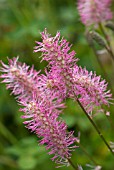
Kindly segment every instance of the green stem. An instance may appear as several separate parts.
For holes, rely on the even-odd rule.
[[[113,155],[114,157],[114,153],[109,145],[100,131],[94,122],[90,117],[82,105],[78,99],[79,98],[76,98],[79,105],[89,120],[95,129],[102,140],[111,152]]]
[[[88,154],[88,153],[82,145],[83,144],[78,143],[78,144],[81,149],[90,160],[97,166],[98,165],[95,160],[91,157],[92,156]]]
[[[68,159],[68,161],[73,168],[74,170],[78,170],[78,167],[74,165],[70,159]]]
[[[98,63],[104,75],[104,76],[107,80],[111,90],[113,93],[113,88],[111,82],[111,80],[110,80],[108,75],[104,68],[102,63],[99,58],[96,50],[94,46],[94,45],[89,43],[88,40],[87,41],[89,45],[92,49],[96,57]]]

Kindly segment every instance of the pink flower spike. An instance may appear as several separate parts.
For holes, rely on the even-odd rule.
[[[78,9],[81,19],[82,23],[87,26],[92,25],[96,25],[100,23],[100,22],[104,22],[109,20],[112,19],[112,13],[110,8],[111,4],[111,0],[78,0]]]
[[[62,38],[60,41],[60,32],[57,32],[56,36],[54,37],[53,37],[49,34],[48,34],[46,29],[45,28],[44,32],[41,33],[42,37],[42,43],[40,42],[36,42],[37,46],[34,48],[34,52],[42,52],[42,60],[45,60],[49,62],[49,64],[54,65],[59,65],[57,66],[62,67],[69,66],[69,67],[78,61],[79,60],[75,58],[75,51],[73,51],[69,52],[69,51],[71,47],[71,44],[69,47],[69,42],[66,42],[68,41]]]
[[[71,157],[71,153],[70,152],[74,150],[77,146],[72,144],[77,141],[77,138],[73,137],[73,132],[67,132],[67,125],[61,120],[56,120],[58,119],[58,115],[57,111],[52,113],[52,112],[48,107],[48,111],[46,108],[46,105],[40,101],[37,101],[37,102],[34,100],[28,103],[24,102],[19,103],[24,106],[24,108],[20,110],[23,111],[25,114],[21,117],[28,120],[23,121],[25,122],[24,123],[28,129],[29,129],[37,134],[37,136],[42,138],[40,142],[41,145],[46,144],[46,149],[50,149],[49,155],[50,154],[54,154],[55,156],[51,159],[54,161],[59,164],[65,164],[66,166],[68,165],[68,161],[67,160]]]
[[[74,99],[76,95],[77,96],[79,96],[79,99],[81,103],[88,113],[91,114],[93,110],[99,109],[97,111],[97,112],[101,110],[102,110],[102,105],[108,105],[113,103],[111,103],[112,97],[112,93],[111,95],[110,90],[107,90],[107,85],[108,85],[105,80],[102,80],[100,76],[97,76],[95,72],[93,73],[92,71],[90,72],[87,71],[85,67],[84,69],[81,67],[76,66],[73,68],[73,72],[74,90],[74,95],[75,93]]]
[[[12,93],[17,96],[18,100],[19,100],[23,99],[28,101],[30,99],[35,95],[38,96],[40,95],[40,92],[38,88],[38,79],[37,77],[40,71],[39,72],[35,71],[33,67],[30,70],[29,67],[25,63],[23,64],[19,62],[18,61],[18,56],[17,58],[9,59],[8,58],[9,65],[5,65],[1,60],[1,63],[3,67],[0,68],[0,71],[5,73],[0,76],[0,78],[1,78],[5,79],[1,82],[7,83],[7,88],[12,90]]]

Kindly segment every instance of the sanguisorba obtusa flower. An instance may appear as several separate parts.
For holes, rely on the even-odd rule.
[[[104,22],[112,19],[112,13],[110,8],[111,4],[111,1],[113,0],[78,0],[78,1],[77,5],[78,9],[81,19],[82,23],[87,26],[92,25],[96,25],[102,22]]]
[[[69,97],[74,99],[78,98],[82,105],[88,113],[88,115],[92,113],[94,109],[98,108],[97,112],[98,111],[103,111],[102,106],[103,105],[107,105],[109,106],[112,95],[108,89],[107,91],[107,87],[108,83],[99,76],[97,76],[95,72],[90,72],[80,66],[76,65],[78,60],[75,56],[75,52],[70,50],[71,44],[69,47],[69,42],[67,42],[64,38],[60,39],[60,34],[58,31],[55,37],[53,37],[49,34],[48,34],[46,29],[41,33],[42,37],[42,42],[36,42],[37,46],[35,48],[34,52],[42,52],[42,60],[46,60],[49,64],[50,71],[46,73],[48,75],[44,78],[44,76],[42,78],[42,83],[45,87],[47,90],[57,94],[62,100]],[[44,81],[48,83],[43,83],[43,79],[46,79]]]
[[[51,159],[56,161],[55,162],[59,164],[68,166],[69,164],[68,159],[70,159],[71,155],[71,151],[73,151],[77,146],[73,144],[78,140],[77,138],[73,136],[73,132],[67,132],[67,126],[64,121],[58,118],[58,117],[62,111],[65,106],[57,97],[56,94],[49,92],[45,89],[45,86],[42,86],[41,80],[41,76],[39,74],[40,72],[35,71],[33,67],[29,68],[25,63],[23,64],[18,61],[18,58],[8,59],[9,63],[8,65],[4,64],[1,60],[2,68],[1,66],[0,71],[4,73],[0,77],[1,78],[5,80],[1,81],[7,84],[7,88],[11,90],[14,95],[15,95],[18,102],[22,107],[20,110],[24,112],[24,114],[22,117],[24,120],[25,118],[24,123],[29,130],[36,133],[37,136],[41,138],[40,144],[46,144],[46,149],[50,149],[49,155],[50,154],[54,154],[54,157]]]
[[[82,105],[89,114],[98,107],[102,107],[102,105],[109,105],[111,98],[111,93],[107,89],[107,83],[98,76],[94,73],[88,71],[77,65],[78,60],[75,56],[75,51],[70,51],[69,41],[68,43],[64,38],[60,39],[60,33],[58,32],[55,37],[53,37],[47,33],[46,28],[42,34],[42,42],[37,42],[34,52],[42,52],[42,60],[46,60],[49,64],[45,70],[45,74],[40,74],[40,72],[34,70],[34,67],[31,68],[25,64],[18,62],[18,58],[8,59],[9,63],[8,65],[4,64],[1,60],[2,67],[1,65],[0,71],[3,72],[0,78],[5,79],[1,82],[7,83],[7,88],[11,90],[14,95],[15,95],[18,102],[22,107],[21,109],[24,113],[22,118],[27,120],[23,121],[27,128],[36,133],[37,136],[42,138],[39,144],[46,144],[46,148],[50,150],[49,154],[54,154],[53,161],[54,159],[56,163],[69,166],[69,160],[71,156],[71,153],[77,146],[73,143],[79,141],[76,137],[73,136],[73,132],[67,132],[67,125],[59,117],[65,105],[64,103],[66,98],[70,98],[76,101],[78,97],[78,99]]]

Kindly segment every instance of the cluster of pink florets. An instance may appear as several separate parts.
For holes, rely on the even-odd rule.
[[[31,68],[25,64],[18,62],[18,58],[8,59],[9,63],[8,66],[2,62],[1,72],[5,72],[0,77],[4,79],[3,82],[7,84],[7,88],[12,90],[12,92],[16,97],[19,104],[24,107],[20,110],[24,112],[24,114],[21,118],[26,119],[24,123],[26,127],[37,134],[37,136],[42,138],[39,144],[46,144],[46,149],[50,149],[49,154],[54,154],[53,160],[54,160],[58,163],[65,165],[69,165],[68,161],[71,156],[71,151],[78,146],[72,144],[79,140],[73,136],[73,132],[67,132],[67,125],[59,117],[62,111],[65,106],[64,102],[66,98],[70,98],[76,101],[78,99],[89,115],[92,113],[94,109],[99,108],[98,110],[102,108],[102,105],[109,105],[109,101],[111,100],[111,96],[110,91],[107,91],[107,83],[94,73],[87,71],[84,67],[84,69],[77,65],[78,60],[75,56],[75,52],[70,50],[69,43],[64,39],[60,39],[60,33],[57,33],[55,37],[53,37],[47,33],[46,28],[42,34],[42,42],[37,42],[34,52],[42,52],[42,60],[46,60],[49,64],[45,71],[45,75],[37,71],[35,71],[33,67]]]
[[[49,83],[47,87],[47,91],[53,92],[56,96],[62,100],[66,99],[67,98],[71,98],[75,100],[76,100],[77,96],[78,98],[85,109],[88,113],[88,114],[92,113],[95,108],[99,106],[100,106],[100,111],[103,104],[105,105],[109,105],[109,101],[111,98],[110,89],[108,92],[107,89],[107,85],[106,81],[101,79],[101,77],[96,75],[96,73],[90,72],[87,71],[85,67],[84,70],[82,67],[77,65],[78,58],[75,58],[75,52],[73,51],[69,52],[70,48],[69,44],[66,40],[62,39],[60,39],[60,33],[57,33],[55,37],[51,37],[47,32],[46,29],[42,34],[42,39],[43,39],[42,43],[36,42],[39,45],[35,47],[34,53],[35,52],[42,52],[42,60],[46,60],[49,64],[49,72],[46,72],[46,78]],[[42,80],[43,82],[43,78],[42,76]]]

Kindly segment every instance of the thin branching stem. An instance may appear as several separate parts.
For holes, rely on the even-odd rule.
[[[73,168],[74,170],[78,170],[78,167],[74,165],[72,161],[70,160],[72,159],[68,159],[68,161]]]
[[[96,57],[98,63],[104,75],[104,76],[107,80],[112,92],[113,92],[113,88],[111,82],[111,81],[107,73],[104,68],[102,63],[99,58],[96,50],[94,46],[94,44],[90,43],[92,44],[89,43],[87,38],[86,38],[89,45],[93,51]]]
[[[98,128],[94,122],[88,114],[80,102],[78,98],[76,98],[79,105],[89,120],[95,129],[102,140],[111,152],[113,155],[114,157],[114,153],[109,145],[105,139],[103,135]]]
[[[78,143],[78,144],[81,149],[90,160],[91,161],[95,164],[94,165],[98,166],[96,165],[98,165],[96,161],[92,158],[92,156],[88,154],[88,153],[85,149],[82,144]]]

